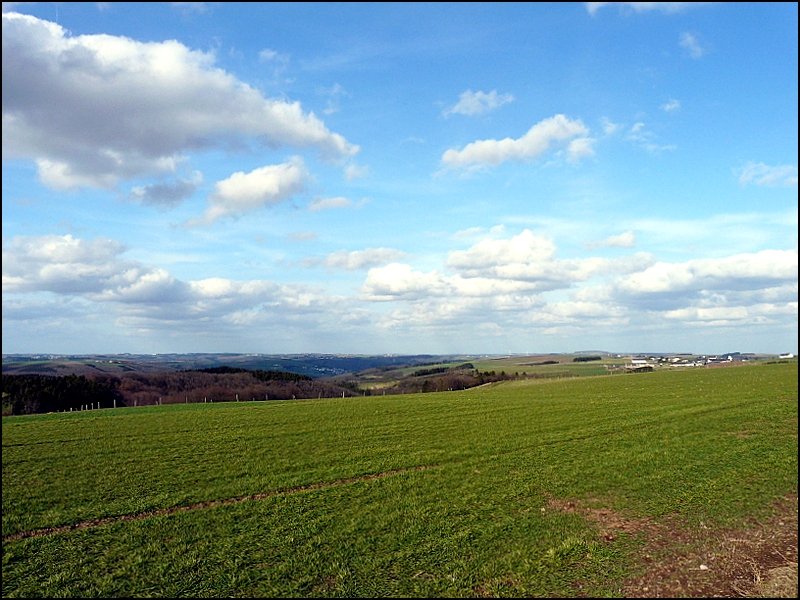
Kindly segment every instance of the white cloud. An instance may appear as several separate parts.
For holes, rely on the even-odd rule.
[[[567,148],[568,161],[573,162],[578,162],[583,159],[594,155],[595,154],[593,146],[595,139],[586,137],[582,137],[570,141]]]
[[[221,277],[184,281],[177,279],[165,270],[122,258],[124,246],[109,239],[81,240],[68,235],[58,236],[15,237],[3,247],[3,304],[13,306],[19,294],[42,292],[57,294],[61,300],[52,310],[60,315],[64,302],[81,300],[82,310],[89,314],[113,315],[119,325],[132,331],[144,328],[162,333],[168,324],[171,334],[182,331],[190,335],[198,335],[197,324],[203,322],[219,331],[242,322],[244,314],[261,323],[278,322],[288,326],[292,318],[302,315],[307,321],[309,313],[317,311],[323,306],[333,306],[338,301],[329,294],[322,294],[301,286],[281,285],[265,280],[239,281]]]
[[[471,273],[483,273],[486,269],[491,270],[503,265],[518,264],[539,264],[550,262],[555,254],[555,245],[550,239],[539,236],[526,229],[519,234],[509,239],[484,239],[465,251],[454,251],[449,254],[448,265],[456,269]]]
[[[309,210],[313,212],[317,212],[325,210],[351,207],[353,205],[352,201],[345,197],[337,196],[339,197],[320,198],[312,201],[309,206]]]
[[[487,277],[454,275],[445,275],[435,271],[424,272],[414,269],[410,264],[392,263],[386,266],[370,269],[362,288],[364,298],[371,301],[399,301],[424,302],[436,312],[435,306],[447,305],[451,308],[457,304],[464,305],[474,305],[471,299],[481,298],[504,304],[506,309],[519,302],[529,308],[532,293],[538,288],[534,282]],[[509,294],[521,296],[510,302]]]
[[[425,273],[415,270],[410,265],[398,263],[392,263],[385,266],[370,269],[362,288],[362,292],[368,300],[395,300],[399,298],[419,298],[423,297],[447,295],[448,285],[437,271]]]
[[[514,101],[513,95],[509,94],[500,94],[495,90],[489,92],[466,90],[460,94],[458,102],[454,105],[442,111],[444,116],[449,116],[453,114],[458,114],[468,116],[474,116],[484,114]]]
[[[709,3],[679,2],[586,2],[585,4],[587,11],[590,15],[594,15],[602,8],[608,6],[616,6],[622,11],[628,10],[637,13],[656,11],[668,14],[673,14],[682,12],[690,8]]]
[[[612,272],[629,272],[639,270],[653,262],[648,254],[640,254],[613,260],[604,258],[590,257],[578,259],[556,259],[556,244],[550,239],[527,229],[508,239],[483,239],[467,250],[449,252],[446,265],[466,278],[481,278],[518,281],[530,284],[529,289],[547,290],[570,288],[576,282],[585,281],[597,275]]]
[[[776,328],[797,328],[797,250],[770,250],[677,262],[655,262],[648,255],[635,254],[612,260],[589,256],[559,259],[555,241],[527,230],[505,238],[500,228],[464,230],[460,239],[481,234],[488,236],[442,258],[442,266],[422,267],[392,261],[404,260],[400,250],[380,248],[335,252],[316,260],[315,265],[347,270],[368,269],[358,296],[338,297],[325,290],[261,280],[237,280],[218,275],[183,281],[164,269],[124,258],[125,246],[110,239],[83,240],[70,236],[14,237],[3,242],[3,318],[30,329],[29,318],[40,326],[68,313],[71,320],[83,325],[98,319],[113,320],[120,334],[154,343],[165,336],[188,344],[229,338],[240,344],[256,326],[288,340],[300,335],[307,344],[325,335],[337,336],[357,330],[363,337],[390,332],[406,338],[410,348],[463,333],[466,322],[474,334],[458,343],[484,343],[488,340],[535,339],[537,344],[552,336],[566,340],[578,335],[599,339],[618,339],[621,331],[632,340],[644,330],[678,338],[698,328],[738,328],[749,335],[765,335]],[[603,240],[631,240],[627,232]]]
[[[121,272],[107,282],[107,287],[99,293],[91,297],[95,301],[111,301],[129,304],[168,304],[182,301],[187,298],[187,291],[186,284],[177,280],[164,269],[134,267]]]
[[[394,304],[395,308],[379,317],[379,325],[390,330],[453,333],[466,322],[490,330],[494,327],[505,336],[534,331],[542,335],[585,335],[625,327],[627,331],[666,328],[677,332],[682,326],[765,325],[788,322],[796,315],[797,252],[772,250],[714,258],[695,259],[681,263],[655,262],[650,254],[638,253],[613,260],[593,257],[557,259],[555,242],[528,230],[506,239],[484,238],[466,250],[450,252],[442,270],[420,270],[409,264],[396,263],[369,270],[361,291],[364,300]],[[632,231],[625,231],[595,245],[628,247],[636,241]],[[464,238],[481,232],[478,228],[462,232]]]
[[[635,246],[636,240],[635,235],[633,231],[625,231],[625,232],[615,235],[610,236],[598,242],[594,242],[587,245],[590,248],[600,248],[604,247],[619,248],[630,248]]]
[[[203,216],[189,223],[192,225],[208,225],[221,218],[231,216],[235,217],[254,210],[281,202],[303,190],[308,177],[302,158],[295,157],[284,163],[258,168],[248,173],[236,172],[226,179],[216,183],[214,192],[209,199],[209,206]]]
[[[66,295],[77,295],[96,300],[115,300],[121,302],[173,302],[183,295],[183,285],[171,278],[164,270],[147,268],[135,262],[122,260],[118,257],[126,250],[120,243],[107,239],[87,241],[69,236],[48,235],[50,236],[16,237],[3,249],[3,293],[46,291]]]
[[[324,260],[323,263],[326,267],[347,270],[358,270],[392,262],[404,257],[406,253],[395,249],[380,247],[378,248],[368,248],[363,250],[351,251],[340,251],[329,254]]]
[[[537,122],[525,135],[519,138],[505,138],[501,140],[489,139],[472,142],[461,149],[449,149],[442,155],[442,162],[446,167],[461,168],[469,168],[498,165],[509,160],[530,160],[542,155],[554,145],[560,143],[568,143],[576,138],[586,138],[589,131],[580,120],[572,120],[561,114]],[[583,147],[591,146],[584,142]]]
[[[684,49],[691,58],[698,59],[705,55],[706,49],[701,44],[699,39],[695,34],[688,32],[684,32],[680,35],[679,42],[680,47]]]
[[[88,186],[110,188],[123,179],[173,172],[191,150],[227,145],[233,140],[255,140],[270,148],[289,146],[316,149],[324,158],[337,159],[353,156],[359,149],[340,135],[332,132],[312,113],[305,112],[298,102],[271,99],[214,65],[214,55],[190,49],[176,41],[146,42],[110,35],[72,35],[55,23],[16,13],[3,13],[3,157],[35,160],[43,183],[59,189]]]
[[[666,103],[662,104],[660,108],[664,111],[669,113],[677,111],[681,108],[681,104],[679,100],[675,99],[669,99]]]
[[[618,282],[617,287],[621,292],[634,296],[645,296],[651,294],[672,294],[679,293],[682,297],[687,292],[693,292],[713,290],[732,291],[759,289],[773,287],[797,280],[798,266],[797,250],[764,250],[759,252],[739,254],[727,257],[710,259],[695,259],[680,263],[659,262],[640,272],[629,275]]]
[[[102,289],[102,283],[116,272],[116,268],[109,268],[106,261],[124,251],[124,247],[117,242],[107,239],[99,239],[92,242],[86,242],[68,235],[61,236],[52,235],[33,237],[16,237],[3,247],[2,289],[4,293],[39,291],[50,291],[68,293],[96,292]]]
[[[743,185],[750,184],[765,186],[796,186],[798,182],[798,170],[796,165],[782,165],[770,166],[763,163],[748,162],[742,168],[738,170],[739,183]]]

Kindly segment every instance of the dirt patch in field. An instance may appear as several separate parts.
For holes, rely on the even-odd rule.
[[[758,521],[752,520],[742,529],[723,529],[704,527],[691,529],[674,519],[659,523],[646,519],[632,519],[608,509],[593,507],[595,501],[577,502],[551,499],[547,504],[550,509],[579,514],[597,525],[600,536],[610,544],[619,533],[639,535],[646,541],[641,551],[640,574],[624,582],[620,595],[626,597],[798,597],[798,495],[790,495],[775,503],[770,517]]]
[[[623,593],[630,597],[797,597],[798,517],[798,497],[794,494],[776,502],[771,517],[758,521],[753,520],[741,529],[712,530],[706,529],[688,534],[684,531],[687,542],[676,544],[669,534],[679,528],[679,524],[674,524],[665,535],[648,539],[644,552],[646,562],[644,573],[626,583]]]
[[[648,519],[637,519],[629,518],[617,512],[607,508],[597,508],[593,506],[598,503],[592,500],[579,504],[573,501],[565,501],[550,498],[546,507],[551,510],[573,514],[579,514],[596,525],[602,538],[607,541],[613,541],[620,533],[635,534],[642,532],[656,532],[660,527]]]

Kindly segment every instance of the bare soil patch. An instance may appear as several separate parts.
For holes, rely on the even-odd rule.
[[[641,535],[645,541],[641,556],[641,572],[623,583],[622,597],[798,597],[798,497],[794,494],[777,501],[769,518],[753,520],[741,529],[724,529],[704,527],[689,529],[675,518],[659,524],[649,519],[632,519],[609,509],[593,507],[594,501],[579,502],[550,499],[548,505],[551,509],[578,514],[597,525],[600,536],[609,543],[620,533]]]

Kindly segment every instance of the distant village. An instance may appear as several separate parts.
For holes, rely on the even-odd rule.
[[[725,365],[755,361],[763,358],[751,353],[734,352],[729,354],[711,355],[665,355],[651,356],[639,355],[630,357],[628,362],[621,366],[612,367],[612,371],[622,369],[626,371],[643,372],[653,371],[657,368],[686,368]],[[796,358],[793,353],[778,354],[778,359],[784,360]],[[617,355],[616,358],[627,358],[622,355]]]

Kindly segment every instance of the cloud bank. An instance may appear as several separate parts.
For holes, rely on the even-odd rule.
[[[315,149],[325,159],[340,159],[354,156],[359,149],[339,134],[330,131],[318,117],[303,110],[299,103],[265,97],[257,90],[214,65],[213,54],[192,50],[177,41],[143,42],[112,35],[73,35],[57,24],[26,15],[4,12],[2,68],[3,100],[3,158],[22,158],[34,160],[42,183],[59,190],[83,187],[112,188],[121,180],[174,172],[188,152],[252,139],[266,148],[294,147]]]

